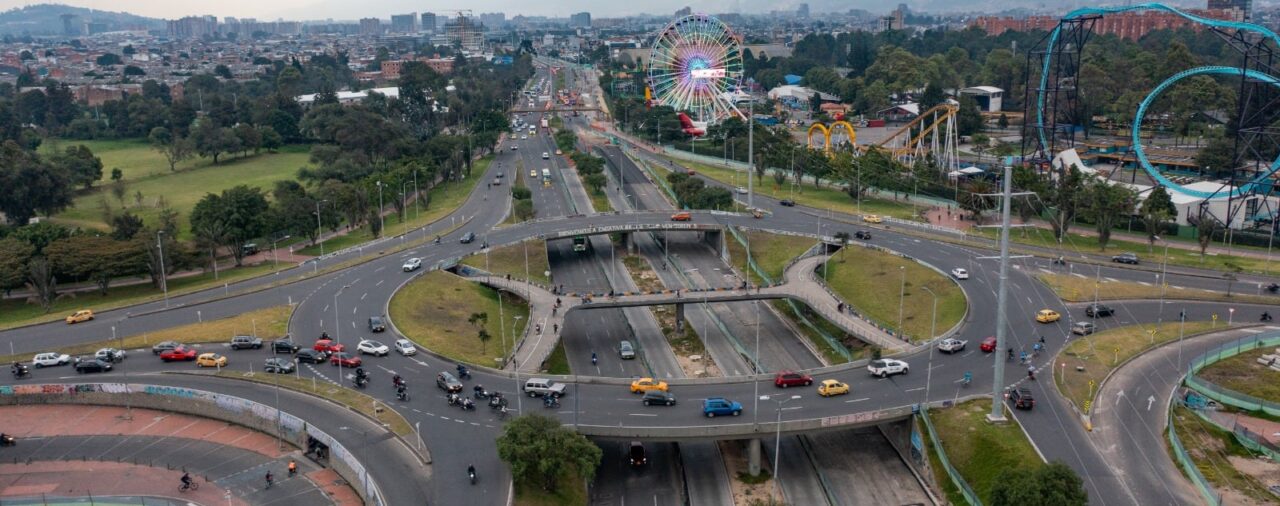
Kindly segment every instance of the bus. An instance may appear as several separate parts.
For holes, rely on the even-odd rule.
[[[545,184],[551,184],[551,172],[549,168],[543,168],[542,171],[542,179]]]
[[[580,235],[573,238],[573,251],[578,252],[585,252],[588,248],[589,243],[586,236]]]

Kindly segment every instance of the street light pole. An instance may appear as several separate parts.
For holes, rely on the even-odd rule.
[[[129,388],[128,369],[121,366],[121,370],[123,375],[123,382],[125,386],[126,420],[132,420],[131,403]],[[124,353],[124,349],[123,336],[117,337],[116,326],[112,325],[111,328],[113,340],[117,340],[117,344],[120,348],[120,353]]]
[[[316,209],[315,213],[317,220],[317,243],[319,241],[321,257],[324,257],[324,243],[322,239],[321,240],[322,230],[320,204],[327,202],[327,199],[315,201]]]
[[[157,230],[157,244],[159,255],[158,255],[161,278],[161,285],[164,296],[164,304],[166,308],[168,307],[167,284],[167,277],[164,262],[164,257],[162,240],[161,236],[166,232],[163,230]]]
[[[383,193],[382,189],[384,185],[381,181],[377,181],[376,184],[379,190],[379,213],[380,225],[379,230],[380,234],[385,232],[385,222],[383,204]]]
[[[905,335],[903,328],[905,293],[905,266],[900,266],[901,277],[900,290],[900,301],[897,330],[899,336]]]
[[[1163,307],[1165,300],[1165,294],[1167,287],[1167,258],[1169,243],[1158,236],[1155,238],[1165,243],[1164,253],[1164,257],[1162,261],[1161,271],[1159,278],[1161,288],[1160,303],[1158,308],[1157,329],[1162,322]]]
[[[929,355],[926,374],[926,382],[924,404],[928,405],[931,383],[932,359],[934,346],[931,342],[928,346],[929,350]],[[929,339],[932,340],[936,335],[936,318],[937,296],[929,287],[922,285],[922,288],[932,296],[932,310],[931,327]]]
[[[775,489],[775,493],[780,497],[782,495],[780,483],[779,455],[780,445],[781,413],[782,405],[790,401],[800,399],[801,395],[793,395],[785,399],[774,400],[777,404],[777,416],[775,432],[775,451],[773,469]],[[769,395],[757,396],[757,400],[772,400]]]
[[[334,321],[336,343],[340,346],[341,342],[340,336],[341,330],[338,305],[339,297],[344,290],[350,287],[350,285],[345,285],[335,292],[333,306],[334,304],[335,323]],[[341,370],[342,366],[339,362],[338,381],[339,386],[342,386],[342,381],[343,375]]]

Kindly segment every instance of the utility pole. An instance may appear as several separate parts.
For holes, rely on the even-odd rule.
[[[996,351],[993,356],[995,374],[992,389],[993,397],[991,410],[987,418],[989,422],[1002,423],[1006,421],[1003,409],[1004,358],[1000,356],[1000,350],[1007,348],[1008,339],[1007,334],[1008,279],[1009,261],[1011,257],[1009,253],[1009,238],[1011,226],[1011,197],[1033,194],[1029,192],[1014,194],[1012,190],[1012,160],[1006,159],[1003,176],[1003,192],[999,195],[1002,199],[1002,220],[1000,238],[1000,264],[997,308]]]
[[[753,189],[754,155],[753,141],[754,137],[754,122],[753,118],[754,112],[754,96],[751,96],[749,91],[750,102],[749,103],[749,112],[747,120],[749,124],[748,164],[748,200],[747,204],[748,208],[753,208],[753,198],[754,194]]]
[[[158,256],[161,278],[161,285],[164,296],[164,304],[166,308],[168,307],[167,284],[167,277],[164,262],[164,257],[162,239],[162,235],[166,232],[160,229],[157,233],[157,238]]]

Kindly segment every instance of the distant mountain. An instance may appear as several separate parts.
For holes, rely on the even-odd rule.
[[[44,36],[65,36],[63,15],[72,15],[71,27],[75,35],[113,31],[139,29],[164,29],[165,20],[140,16],[127,13],[96,10],[58,4],[38,4],[0,12],[0,34]]]

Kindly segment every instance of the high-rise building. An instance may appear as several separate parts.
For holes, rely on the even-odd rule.
[[[423,32],[434,33],[437,26],[437,19],[435,14],[430,12],[425,12],[421,14],[421,23],[420,27]]]
[[[61,14],[61,18],[63,26],[63,35],[73,36],[79,34],[73,21],[77,16],[73,14]]]
[[[582,12],[570,15],[570,27],[578,27],[589,28],[591,25],[591,16],[589,12]]]
[[[810,14],[810,8],[808,3],[800,3],[796,11],[797,17],[802,18],[808,18]]]
[[[499,13],[483,13],[479,15],[480,24],[485,27],[497,29],[506,25],[505,13],[497,12]]]
[[[189,16],[175,20],[171,20],[167,22],[167,31],[169,36],[175,38],[199,38],[209,35],[216,35],[218,24],[216,18],[212,16]]]
[[[1207,9],[1239,9],[1244,20],[1252,20],[1252,10],[1253,0],[1208,0]]]
[[[371,36],[381,35],[382,31],[382,28],[380,24],[380,20],[376,18],[363,18],[359,20],[360,31],[360,35]]]
[[[393,33],[416,33],[417,29],[416,25],[417,21],[417,13],[409,13],[411,14],[395,15],[391,15],[391,24],[390,31]]]
[[[483,38],[482,27],[476,25],[475,20],[465,16],[457,16],[459,17],[445,23],[444,28],[445,35],[449,45],[453,46],[458,45],[465,50],[475,51],[480,49],[483,44]]]

